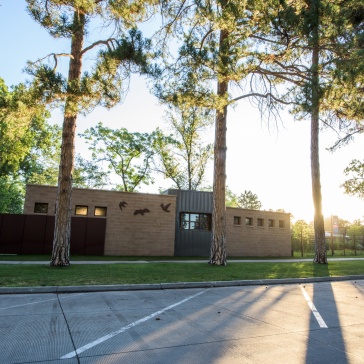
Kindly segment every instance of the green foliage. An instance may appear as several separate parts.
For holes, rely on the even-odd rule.
[[[81,188],[103,188],[111,184],[108,177],[108,172],[103,170],[99,165],[94,163],[93,161],[89,161],[83,158],[80,155],[76,155],[75,166],[73,177],[73,186]]]
[[[254,98],[261,110],[271,112],[279,110],[279,103],[293,106],[292,111],[304,116],[309,112],[313,101],[312,89],[311,52],[314,39],[318,42],[320,57],[320,82],[317,92],[325,101],[320,105],[328,123],[334,116],[332,103],[333,82],[338,66],[350,52],[355,32],[350,31],[349,16],[353,17],[353,11],[348,14],[352,4],[348,3],[339,5],[334,2],[323,0],[287,2],[270,0],[249,2],[233,1],[222,2],[200,1],[175,14],[174,20],[179,16],[184,25],[182,41],[177,60],[172,60],[164,72],[156,91],[159,97],[170,102],[204,106],[220,110],[226,105],[245,97]],[[237,85],[240,95],[235,98],[232,94],[216,95],[214,81],[227,82]],[[226,32],[224,44],[220,44],[221,31]],[[356,15],[356,29],[363,27]],[[361,8],[356,1],[357,7]]]
[[[33,147],[24,161],[19,172],[24,183],[56,186],[58,181],[59,165],[60,162],[61,138],[62,129],[56,125],[45,125],[46,127],[36,138],[37,143]],[[100,170],[99,166],[95,165],[90,161],[83,158],[77,154],[75,160],[75,165],[72,177],[74,186],[84,188],[100,188],[105,187],[108,183],[107,177],[104,171]]]
[[[0,179],[0,213],[17,214],[22,213],[23,209],[25,190],[22,182],[18,180],[14,179],[10,177],[2,176]]]
[[[256,210],[260,210],[262,206],[262,204],[259,200],[258,196],[251,191],[249,190],[250,191],[245,190],[244,193],[240,194],[238,197],[238,207],[243,208]]]
[[[127,90],[129,84],[122,82],[129,78],[131,73],[147,74],[151,72],[149,60],[155,56],[150,52],[151,46],[150,40],[143,38],[141,33],[135,29],[129,31],[128,35],[118,40],[113,40],[108,48],[99,52],[98,56],[98,60],[92,73],[85,73],[81,81],[81,86],[79,92],[83,99],[82,107],[84,112],[87,109],[91,109],[98,105],[110,108],[114,106],[121,101],[123,96]]]
[[[21,84],[9,90],[0,78],[0,169],[1,189],[0,204],[2,212],[13,213],[21,213],[23,209],[23,203],[26,183],[45,184],[55,185],[57,181],[59,160],[59,147],[60,129],[56,126],[50,126],[47,121],[49,114],[44,105],[34,103],[34,95],[31,89]]]
[[[344,169],[344,175],[350,178],[341,185],[344,189],[344,193],[351,195],[355,195],[363,199],[364,197],[364,163],[356,159],[350,162],[349,166]]]
[[[295,251],[299,251],[304,254],[311,251],[311,244],[314,234],[314,227],[303,220],[297,220],[291,227],[291,233],[292,247]]]
[[[350,238],[351,248],[355,251],[355,255],[357,254],[357,250],[363,250],[364,246],[364,226],[361,222],[360,220],[357,220],[347,228],[347,234]]]
[[[137,0],[133,1],[103,0],[94,1],[86,0],[27,0],[29,13],[34,19],[37,22],[49,32],[49,34],[56,38],[60,37],[71,38],[75,31],[75,25],[73,21],[73,17],[74,11],[86,14],[90,18],[100,17],[105,24],[109,24],[113,21],[117,21],[116,25],[120,28],[132,28],[137,23],[149,18],[155,11],[160,2],[153,0]]]
[[[60,53],[53,53],[35,62],[28,62],[27,72],[33,76],[32,86],[34,97],[46,104],[52,104],[58,106],[67,100],[68,112],[79,113],[85,113],[92,110],[97,105],[112,107],[121,101],[128,88],[127,80],[132,72],[143,73],[149,73],[149,59],[155,56],[150,52],[151,44],[150,40],[144,39],[139,31],[135,28],[137,23],[150,15],[155,10],[156,0],[125,2],[104,0],[100,1],[87,1],[27,0],[29,14],[55,38],[61,37],[71,39],[81,30],[83,38],[90,38],[88,30],[98,20],[98,25],[103,24],[109,26],[104,27],[102,34],[109,28],[110,36],[103,39],[90,40],[91,44],[81,50],[81,54],[77,54],[81,61],[86,53],[98,51],[94,57],[95,61],[93,68],[87,72],[80,74],[74,79],[68,79],[57,71],[59,60],[63,57],[75,58],[76,54]],[[115,23],[115,28],[111,30],[110,23]],[[76,15],[82,14],[83,18]],[[129,28],[129,32],[124,31]]]
[[[104,45],[107,49],[99,51],[95,64],[92,70],[88,72],[84,72],[77,80],[69,81],[60,73],[56,72],[59,57],[66,55],[53,55],[54,62],[54,66],[52,67],[39,61],[35,62],[28,62],[27,72],[34,77],[31,86],[34,98],[45,104],[51,104],[57,107],[67,100],[72,100],[72,111],[78,113],[86,113],[93,110],[97,106],[103,106],[109,108],[113,107],[122,100],[128,88],[127,80],[132,72],[144,74],[152,72],[148,60],[155,56],[149,52],[151,45],[150,40],[144,39],[139,31],[135,29],[131,29],[128,34],[118,39],[110,39],[103,41],[96,42],[94,46],[99,45]]]
[[[172,136],[161,139],[158,148],[158,152],[160,159],[160,164],[157,169],[167,178],[171,179],[175,184],[174,188],[190,190],[196,190],[203,182],[207,163],[212,156],[213,145],[207,143],[202,140],[202,135],[213,122],[213,115],[207,110],[200,109],[196,107],[188,108],[182,107],[171,108],[171,111],[167,112],[166,119]]]
[[[146,133],[130,133],[124,128],[114,130],[103,126],[101,122],[96,125],[79,135],[84,138],[89,147],[92,152],[93,163],[106,166],[104,176],[114,173],[121,178],[121,184],[116,185],[116,189],[128,192],[136,190],[140,185],[154,183],[151,174],[153,157],[157,154],[157,147],[163,143],[164,137],[161,133],[157,131],[150,134]]]
[[[335,114],[343,123],[343,127],[349,136],[354,134],[356,129],[362,130],[362,122],[364,114],[364,109],[362,101],[364,79],[363,75],[364,67],[363,49],[364,41],[364,6],[362,1],[353,0],[344,3],[340,6],[338,11],[342,20],[340,31],[341,38],[340,47],[340,53],[335,61],[334,78],[331,90],[330,104]],[[349,138],[345,137],[342,141],[347,142]],[[337,142],[340,146],[341,141]]]
[[[31,151],[36,145],[40,143],[40,139],[47,128],[46,119],[50,116],[45,108],[41,105],[34,103],[30,89],[21,84],[9,90],[2,79],[0,77],[0,176],[6,176],[16,173],[24,164]]]
[[[226,206],[231,207],[235,207],[248,209],[259,210],[262,208],[262,204],[259,200],[258,196],[251,191],[249,190],[244,190],[244,192],[239,195],[238,195],[234,193],[228,188],[226,188]]]
[[[56,125],[50,126],[52,125],[45,124],[43,129],[39,131],[34,140],[35,144],[30,151],[23,163],[19,172],[21,175],[25,183],[36,184],[57,185],[60,155],[60,148],[61,128]]]
[[[49,114],[45,107],[32,102],[34,95],[32,89],[19,85],[9,90],[0,78],[0,173],[1,185],[0,200],[1,212],[12,213],[22,213],[25,188],[26,183],[34,184],[57,185],[60,155],[61,128],[56,125],[49,125],[47,121]],[[82,161],[76,164],[75,172],[76,186],[93,187],[100,185],[100,181],[96,178],[100,173],[90,162]]]
[[[178,57],[170,61],[157,81],[156,94],[164,101],[188,107],[205,107],[215,110],[221,110],[227,105],[234,102],[234,97],[227,93],[222,94],[216,91],[215,81],[235,84],[242,93],[249,93],[251,86],[256,86],[255,82],[244,82],[248,76],[252,75],[260,61],[255,55],[260,53],[260,46],[252,41],[252,36],[257,30],[257,23],[263,28],[268,24],[265,15],[259,11],[263,5],[262,1],[250,2],[232,1],[220,2],[200,1],[175,10],[176,14],[171,16],[178,25],[178,18],[183,25],[183,30]],[[220,43],[221,32],[224,32],[224,43]]]
[[[227,207],[238,207],[238,195],[236,194],[227,186],[226,188],[225,195],[225,203]]]

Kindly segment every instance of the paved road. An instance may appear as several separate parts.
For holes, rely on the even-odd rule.
[[[158,363],[200,364],[213,363],[265,363],[331,363],[364,363],[364,280],[340,282],[328,282],[282,285],[160,290],[100,292],[65,294],[13,294],[0,296],[0,364],[23,363]]]

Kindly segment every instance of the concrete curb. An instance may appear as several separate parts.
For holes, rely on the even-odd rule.
[[[223,287],[246,286],[282,285],[295,284],[314,283],[325,282],[344,281],[357,280],[364,280],[364,275],[355,275],[351,276],[325,277],[298,278],[276,279],[248,280],[222,281],[202,282],[156,283],[158,284],[135,284],[113,285],[72,286],[57,286],[23,287],[0,287],[0,294],[31,294],[54,293],[58,294],[63,293],[75,293],[98,292],[124,291],[147,290],[161,290],[180,289],[203,288],[214,288]]]

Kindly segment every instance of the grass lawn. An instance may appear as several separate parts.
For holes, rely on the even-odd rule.
[[[169,260],[204,260],[208,261],[208,257],[187,257],[153,256],[112,256],[84,255],[71,255],[71,261],[153,261],[160,260],[164,261]],[[51,259],[51,255],[17,255],[0,255],[0,261],[49,261],[49,263]]]
[[[250,263],[238,263],[230,260],[227,266],[213,266],[206,263],[157,263],[123,264],[72,265],[66,268],[52,268],[45,264],[0,265],[0,286],[5,287],[38,286],[96,285],[156,283],[181,282],[218,281],[289,278],[325,277],[329,276],[364,275],[364,261],[333,261],[326,265],[321,265],[310,262],[294,262],[272,263],[268,262]]]
[[[208,261],[208,256],[204,257],[198,256],[199,257],[157,256],[113,256],[71,255],[71,261],[123,261],[171,261],[176,260],[180,261],[187,260],[204,260]],[[0,254],[0,261],[51,261],[51,255],[12,255]],[[302,257],[300,252],[295,251],[293,257],[228,257],[228,261],[241,260],[254,260],[258,259],[260,260],[281,259],[286,259],[288,260],[292,258],[297,259],[314,259],[314,253],[305,253],[303,257]],[[364,258],[364,255],[362,251],[358,251],[356,256],[352,250],[347,250],[344,256],[343,251],[336,251],[333,257],[330,252],[327,253],[328,259],[333,258],[349,258],[351,257]]]
[[[331,250],[327,250],[327,256],[329,260],[331,257],[335,258],[356,257],[364,257],[364,251],[362,250],[357,250],[355,255],[355,251],[352,249],[345,249],[345,251],[343,250],[335,250],[334,254],[333,256]],[[313,258],[316,254],[313,252],[305,252],[303,258]],[[301,253],[300,251],[294,251],[294,253],[293,257],[296,258],[302,258]]]

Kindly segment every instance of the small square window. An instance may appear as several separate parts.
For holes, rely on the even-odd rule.
[[[284,220],[279,220],[279,228],[284,228],[285,227]]]
[[[88,206],[86,206],[76,205],[75,211],[75,215],[87,216],[88,214]]]
[[[245,221],[246,226],[252,226],[253,224],[253,218],[247,217],[246,216]]]
[[[264,226],[264,219],[258,218],[257,221],[257,226],[262,227]]]
[[[38,213],[47,214],[48,212],[48,203],[35,203],[34,209],[34,213]]]
[[[234,225],[241,225],[241,217],[239,216],[234,216]]]
[[[105,217],[107,213],[107,207],[102,207],[96,206],[94,212],[94,216],[103,216]]]
[[[268,227],[273,228],[274,228],[275,224],[275,221],[272,219],[268,219]]]

